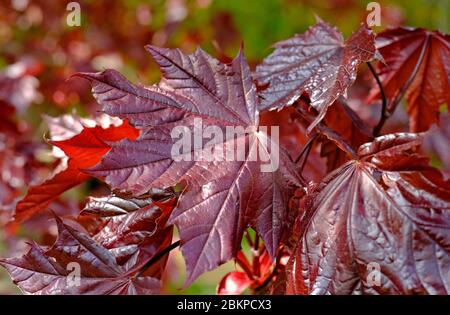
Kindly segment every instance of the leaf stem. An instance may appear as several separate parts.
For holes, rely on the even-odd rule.
[[[265,279],[263,283],[256,288],[255,289],[256,292],[261,290],[268,285],[277,274],[278,274],[280,266],[280,263],[282,255],[282,251],[280,250],[276,258],[276,261],[272,271],[266,279]]]
[[[254,250],[257,251],[259,250],[259,244],[260,246],[259,237],[258,233],[255,232],[254,243]]]
[[[253,242],[247,230],[245,230],[244,235],[247,242],[250,247],[253,247]]]
[[[306,152],[311,145],[312,145],[313,141],[317,138],[318,134],[316,133],[310,138],[309,138],[307,142],[303,147],[301,151],[295,161],[296,165],[299,162],[302,157]]]
[[[426,41],[422,47],[419,58],[412,73],[408,79],[408,80],[402,88],[400,92],[399,92],[390,106],[394,109],[397,105],[400,100],[402,99],[408,88],[409,88],[417,74],[424,59],[425,53],[427,49],[430,38],[429,34],[426,38]]]
[[[312,139],[311,144],[312,145],[309,145],[307,149],[305,154],[305,158],[303,159],[301,164],[300,167],[300,174],[302,174],[307,161],[310,153],[311,151],[313,141],[317,138],[317,134],[316,133]]]
[[[260,275],[260,264],[259,260],[260,254],[260,239],[258,233],[255,232],[254,245],[252,254],[253,256],[253,262],[252,260],[253,266],[252,264],[253,271],[256,277],[259,277]]]
[[[180,240],[178,240],[170,245],[159,252],[148,261],[139,271],[135,277],[139,277],[150,267],[160,259],[170,252],[170,251],[174,249],[180,245]]]
[[[373,67],[370,62],[366,62],[379,87],[382,100],[382,106],[380,119],[378,123],[375,127],[373,131],[373,136],[376,137],[378,136],[385,122],[389,116],[389,114],[387,111],[387,101],[383,86],[382,85],[381,81],[378,75]]]
[[[299,175],[301,179],[305,181],[305,180],[302,175],[304,167],[308,158],[312,145],[312,144],[319,134],[317,133],[311,137],[303,147],[301,151],[295,161],[295,164],[297,164],[303,156],[305,156],[304,159],[303,159],[299,169]]]
[[[426,36],[426,41],[423,45],[417,62],[413,71],[409,77],[407,81],[403,86],[399,93],[395,97],[391,104],[387,104],[387,100],[383,100],[386,104],[383,111],[382,108],[382,115],[378,124],[374,129],[373,133],[375,137],[379,134],[385,122],[392,114],[395,110],[398,104],[403,97],[410,86],[414,80],[423,62],[428,45],[429,44],[430,36]],[[372,72],[374,75],[380,88],[380,92],[383,99],[384,90],[382,88],[381,83],[378,77],[375,72]],[[369,69],[373,70],[372,66],[368,62]]]
[[[235,260],[237,263],[243,270],[247,275],[249,279],[252,279],[253,277],[253,272],[249,267],[249,263],[248,261],[246,262],[241,259],[243,259],[247,260],[245,256],[242,253],[242,257],[238,254],[237,256],[236,254]]]

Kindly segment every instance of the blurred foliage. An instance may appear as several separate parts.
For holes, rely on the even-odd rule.
[[[41,114],[55,115],[75,111],[81,115],[97,112],[98,107],[93,100],[87,83],[79,79],[69,79],[72,74],[78,71],[97,71],[106,68],[116,68],[131,80],[148,84],[158,80],[159,72],[142,46],[146,44],[180,48],[186,51],[193,51],[198,45],[216,56],[221,54],[235,56],[243,42],[245,54],[252,66],[268,54],[273,43],[304,31],[315,22],[315,15],[336,26],[348,37],[364,19],[367,13],[366,6],[369,1],[351,0],[162,0],[139,1],[93,0],[78,1],[81,6],[81,27],[69,27],[66,23],[68,1],[54,0],[0,0],[0,70],[17,63],[26,64],[26,75],[37,79],[38,85],[33,87],[36,93],[29,97],[27,107],[16,110],[23,123],[30,126],[30,138],[40,143],[46,130],[42,123]],[[387,0],[378,2],[382,5],[382,26],[375,30],[402,25],[435,29],[448,33],[450,26],[450,5],[448,0]],[[174,252],[169,262],[167,292],[177,294],[214,294],[217,284],[225,273],[235,269],[235,264],[231,262],[212,272],[205,274],[187,289],[178,291],[183,286],[184,272],[184,263],[180,253]],[[24,248],[23,240],[9,242],[0,232],[0,256],[11,256]],[[4,271],[0,269],[0,293],[18,293]],[[87,186],[70,192],[70,196],[82,202],[87,192]],[[10,216],[11,204],[0,210],[9,213],[2,218]],[[36,235],[35,240],[43,241],[45,237]],[[21,187],[19,193],[23,193],[26,187]]]

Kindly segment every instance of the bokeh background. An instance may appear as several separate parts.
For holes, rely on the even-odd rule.
[[[49,172],[49,148],[42,139],[47,130],[41,114],[53,116],[74,112],[83,117],[99,109],[92,97],[88,84],[81,79],[68,79],[73,73],[81,71],[99,71],[110,67],[122,72],[130,81],[150,84],[158,81],[159,71],[143,47],[147,44],[169,47],[178,47],[190,53],[199,45],[212,55],[235,55],[243,42],[246,57],[253,66],[270,53],[270,44],[304,31],[315,22],[315,15],[336,26],[348,37],[365,18],[368,1],[354,0],[155,0],[148,1],[128,0],[105,0],[77,1],[81,7],[81,25],[70,27],[66,22],[68,0],[0,0],[0,115],[11,115],[8,104],[13,105],[15,127],[20,135],[12,139],[0,133],[0,258],[15,256],[26,250],[26,241],[32,239],[42,244],[51,244],[56,231],[45,219],[23,226],[15,236],[7,235],[1,226],[10,219],[15,203],[26,191],[27,183],[41,179]],[[449,34],[450,4],[448,0],[377,1],[382,5],[382,25],[374,30],[403,25],[435,29]],[[174,251],[171,255],[167,271],[166,292],[177,294],[214,294],[217,284],[224,275],[235,267],[232,262],[204,275],[188,288],[180,291],[184,278],[184,263],[179,251]],[[77,213],[88,191],[101,190],[97,182],[90,182],[62,196],[59,206]],[[9,279],[5,271],[0,269],[0,294],[15,294],[19,292]]]

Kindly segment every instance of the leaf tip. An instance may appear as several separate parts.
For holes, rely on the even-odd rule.
[[[313,15],[314,15],[315,20],[317,24],[325,23],[318,14],[314,13]]]

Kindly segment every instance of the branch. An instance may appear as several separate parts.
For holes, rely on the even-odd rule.
[[[297,164],[303,156],[305,156],[304,157],[300,166],[299,171],[300,177],[303,179],[302,173],[305,166],[310,152],[312,147],[312,145],[315,140],[319,135],[319,133],[315,133],[307,142],[302,149],[295,161],[295,164]]]
[[[170,252],[170,251],[174,249],[180,245],[180,240],[178,240],[162,250],[150,259],[140,270],[135,277],[139,277],[150,267],[160,259]]]
[[[310,147],[315,139],[317,138],[318,134],[316,133],[311,137],[303,147],[301,151],[295,161],[296,165],[297,164],[308,149],[308,147]]]
[[[382,100],[382,109],[380,119],[378,123],[375,127],[373,131],[373,136],[376,137],[378,136],[385,122],[390,115],[387,111],[387,101],[383,86],[382,85],[381,81],[378,75],[373,67],[370,62],[366,62],[379,87]]]

